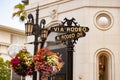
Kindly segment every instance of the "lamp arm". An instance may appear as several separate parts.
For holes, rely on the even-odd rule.
[[[46,20],[44,19],[43,18],[40,22],[40,28],[45,28]]]
[[[34,19],[32,14],[28,14],[29,23],[30,21],[33,25],[34,23]]]

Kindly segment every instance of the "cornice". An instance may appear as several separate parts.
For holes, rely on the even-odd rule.
[[[14,34],[23,35],[24,37],[25,33],[23,30],[21,30],[17,29],[6,26],[2,25],[0,25],[0,30],[3,31],[8,32]]]
[[[69,9],[65,10],[64,9],[60,11],[58,11],[58,15],[64,13],[69,12],[80,9],[85,8],[110,8],[115,9],[113,8],[120,9],[120,6],[115,5],[117,6],[113,5],[115,6],[110,6],[106,5],[108,6],[103,5],[105,6],[100,5],[102,6],[98,5],[93,5],[95,6],[91,5],[82,5],[84,6],[79,5],[81,6],[76,6],[72,8],[67,8]],[[39,7],[40,10],[53,6],[58,5],[64,3],[66,3],[74,0],[62,0],[60,1],[58,0],[58,2],[52,3],[47,4],[40,6]],[[27,13],[35,12],[35,11],[37,7],[36,5],[34,8],[34,6],[30,8],[30,7],[29,5],[29,9],[26,8]],[[42,17],[41,18],[49,17],[51,15],[47,15]]]
[[[114,8],[112,9],[116,8],[120,9],[120,6],[91,6],[87,5],[89,6],[82,6],[70,9],[63,11],[57,13],[60,14],[73,11],[76,10],[84,8]],[[48,16],[47,15],[47,17],[48,17]]]
[[[39,5],[39,9],[44,9],[52,6],[58,5],[63,3],[69,2],[74,0],[57,0],[53,2],[47,3],[46,4],[44,3],[44,4],[38,4]],[[30,12],[34,12],[38,6],[36,6],[37,3],[33,3],[28,5],[28,6],[26,6],[26,10],[29,14]],[[31,8],[31,5],[32,5],[32,8]],[[38,2],[38,3],[40,3]]]
[[[28,13],[33,12],[35,11],[39,4],[39,9],[41,10],[47,8],[57,5],[58,5],[72,1],[75,1],[73,0],[54,0],[56,1],[51,2],[53,1],[46,3],[48,2],[44,3],[46,2],[43,3],[39,1],[37,2],[39,3],[32,3],[27,6],[26,5],[26,10]],[[75,5],[77,6],[72,8],[75,9],[88,7],[87,8],[89,7],[90,8],[120,8],[120,6],[118,5],[96,5],[87,4],[83,5],[78,5],[80,6]],[[37,4],[37,5],[36,6],[36,4]],[[70,10],[70,9],[69,8],[69,10]]]

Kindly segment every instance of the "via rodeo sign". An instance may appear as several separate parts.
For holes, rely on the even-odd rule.
[[[62,34],[55,37],[56,40],[59,41],[73,40],[76,40],[81,37],[85,37],[87,31],[88,33],[89,29],[88,27],[81,26],[76,24],[78,23],[74,21],[76,20],[73,18],[69,20],[67,18],[63,19],[66,21],[62,22],[63,23],[58,26],[52,27],[51,27],[50,31],[53,32],[55,32],[62,33]]]

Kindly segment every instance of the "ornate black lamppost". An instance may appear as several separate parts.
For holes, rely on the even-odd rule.
[[[40,22],[40,24],[38,24],[39,18],[39,6],[36,11],[36,17],[35,22],[37,23],[34,23],[34,19],[32,14],[28,14],[28,21],[25,25],[25,32],[27,36],[34,35],[34,42],[31,42],[31,44],[34,43],[34,56],[35,54],[38,49],[38,44],[41,43],[40,49],[41,48],[44,46],[45,39],[46,41],[47,33],[47,29],[45,29],[45,25],[46,23],[45,19],[42,19]],[[36,78],[37,73],[35,71],[33,74],[33,80],[36,80],[37,76]],[[39,36],[41,39],[41,41],[38,41]]]

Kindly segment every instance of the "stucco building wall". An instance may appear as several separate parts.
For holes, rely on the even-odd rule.
[[[75,18],[79,25],[80,24],[81,26],[85,26],[89,27],[90,30],[89,31],[84,38],[79,38],[79,39],[76,45],[75,43],[74,51],[75,49],[74,56],[74,75],[73,73],[74,79],[72,80],[98,80],[99,73],[98,68],[98,56],[101,51],[105,51],[107,53],[104,53],[110,56],[108,60],[108,66],[110,66],[108,70],[108,72],[111,74],[108,74],[109,80],[119,80],[120,78],[120,68],[119,70],[120,64],[120,48],[119,50],[120,44],[120,34],[119,30],[120,30],[119,24],[120,20],[120,1],[118,0],[49,0],[41,1],[43,0],[38,0],[32,4],[33,0],[29,0],[30,4],[26,7],[27,12],[35,15],[35,10],[38,5],[40,10],[39,13],[39,19],[45,18],[48,24],[53,23],[51,22],[59,20],[62,21],[65,17],[69,19],[70,19],[73,17]],[[50,39],[55,37],[51,37],[47,39],[47,41],[51,40],[55,41],[54,39]],[[53,13],[54,10],[57,12],[54,14]],[[50,17],[54,15],[56,17]],[[100,19],[101,16],[104,19]],[[52,32],[50,36],[52,36],[53,33]]]
[[[26,42],[26,38],[24,32],[24,31],[12,28],[2,25],[0,25],[0,56],[2,56],[6,61],[6,59],[9,60],[11,59],[8,53],[8,49],[10,45],[14,44],[18,44],[19,46],[23,46]]]

